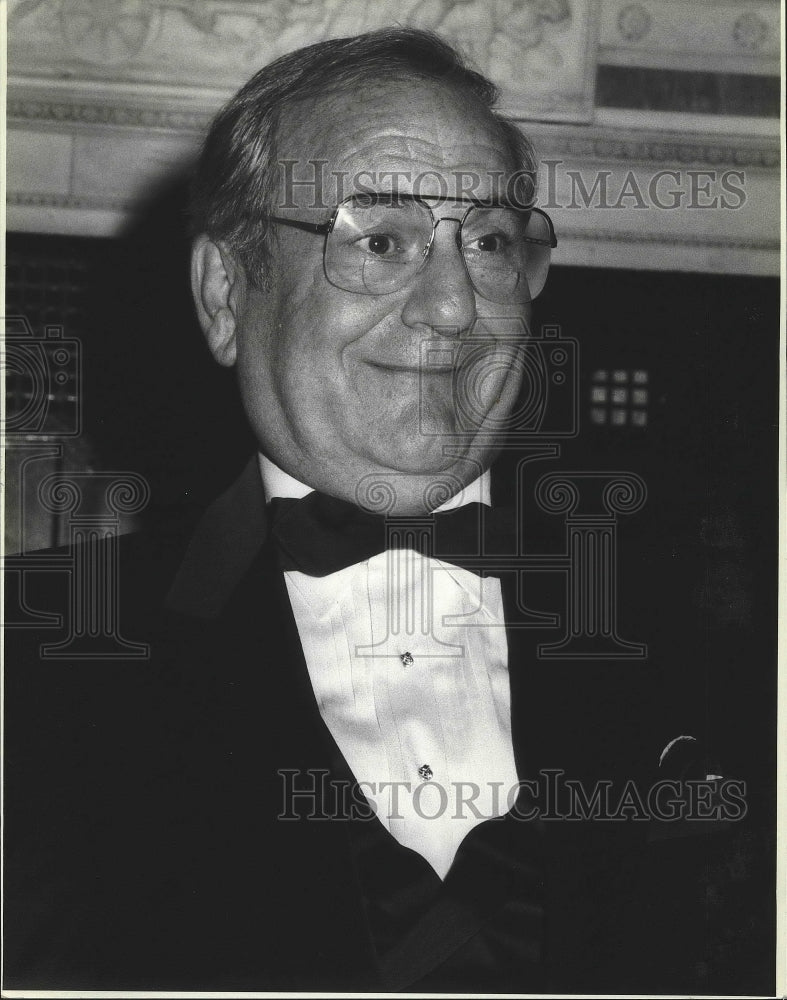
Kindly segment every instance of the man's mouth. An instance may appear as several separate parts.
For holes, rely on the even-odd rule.
[[[400,363],[388,363],[387,362],[368,362],[371,366],[386,372],[390,372],[400,374],[410,374],[427,376],[440,374],[445,375],[452,375],[455,371],[455,366],[448,364],[441,364],[431,365],[420,364],[416,365]]]

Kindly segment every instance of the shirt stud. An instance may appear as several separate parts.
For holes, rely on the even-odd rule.
[[[433,776],[433,772],[431,768],[428,764],[424,764],[418,768],[418,773],[422,779],[426,781],[430,780]]]
[[[400,655],[400,659],[405,667],[412,665],[414,661],[414,658],[411,653],[408,651]]]

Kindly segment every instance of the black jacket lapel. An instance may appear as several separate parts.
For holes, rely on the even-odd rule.
[[[189,649],[189,673],[184,686],[208,720],[194,739],[201,770],[198,780],[215,798],[211,809],[225,820],[213,824],[214,848],[226,854],[223,877],[210,883],[209,894],[229,916],[225,928],[226,969],[235,969],[234,987],[349,990],[374,987],[377,982],[376,966],[352,859],[346,823],[329,821],[336,809],[328,774],[332,766],[331,746],[312,691],[284,581],[265,533],[264,497],[255,458],[237,483],[209,508],[195,532],[166,601]]]

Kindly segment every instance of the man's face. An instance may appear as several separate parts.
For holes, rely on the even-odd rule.
[[[522,305],[501,305],[481,298],[473,289],[456,242],[458,207],[449,202],[434,208],[435,217],[447,219],[438,226],[428,262],[406,287],[379,296],[343,290],[328,282],[323,264],[324,237],[277,225],[268,280],[256,287],[247,282],[238,303],[236,342],[238,376],[245,407],[263,451],[290,474],[311,486],[358,503],[358,485],[371,474],[394,487],[400,511],[421,509],[425,488],[447,473],[466,485],[488,466],[495,450],[489,434],[503,425],[516,400],[521,376],[512,360],[511,336],[524,333],[528,310]],[[327,160],[326,177],[336,170],[368,187],[427,195],[458,194],[461,175],[478,177],[477,198],[495,194],[495,177],[512,171],[502,140],[487,113],[438,85],[393,83],[352,94],[313,102],[286,116],[280,127],[280,159],[297,161],[295,177],[312,176],[308,160]],[[331,210],[314,205],[314,190],[300,186],[281,199],[275,214],[312,222],[327,222]],[[473,373],[457,381],[458,348],[470,337],[484,337],[489,345],[473,349]],[[424,345],[441,351],[442,364],[423,366]],[[373,186],[364,171],[375,173]]]

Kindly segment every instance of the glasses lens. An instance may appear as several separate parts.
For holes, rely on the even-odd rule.
[[[488,208],[473,207],[468,214],[462,228],[462,244],[466,265],[473,284],[479,294],[492,301],[503,303],[525,303],[533,300],[543,290],[551,257],[551,235],[546,217],[537,212],[497,206]]]
[[[332,230],[326,239],[325,256],[326,275],[335,285],[346,290],[371,294],[382,294],[396,290],[407,284],[420,268],[432,233],[431,217],[427,209],[416,201],[379,196],[367,197],[360,196],[339,206]]]
[[[358,196],[340,205],[325,245],[325,268],[328,279],[339,288],[367,294],[383,294],[403,288],[413,279],[423,265],[433,230],[432,214],[424,204],[412,198],[375,194]],[[476,291],[484,298],[500,303],[525,303],[534,299],[543,289],[551,257],[551,233],[546,217],[535,210],[520,210],[504,206],[484,207],[475,206],[469,210],[462,225],[462,251],[469,276]]]

